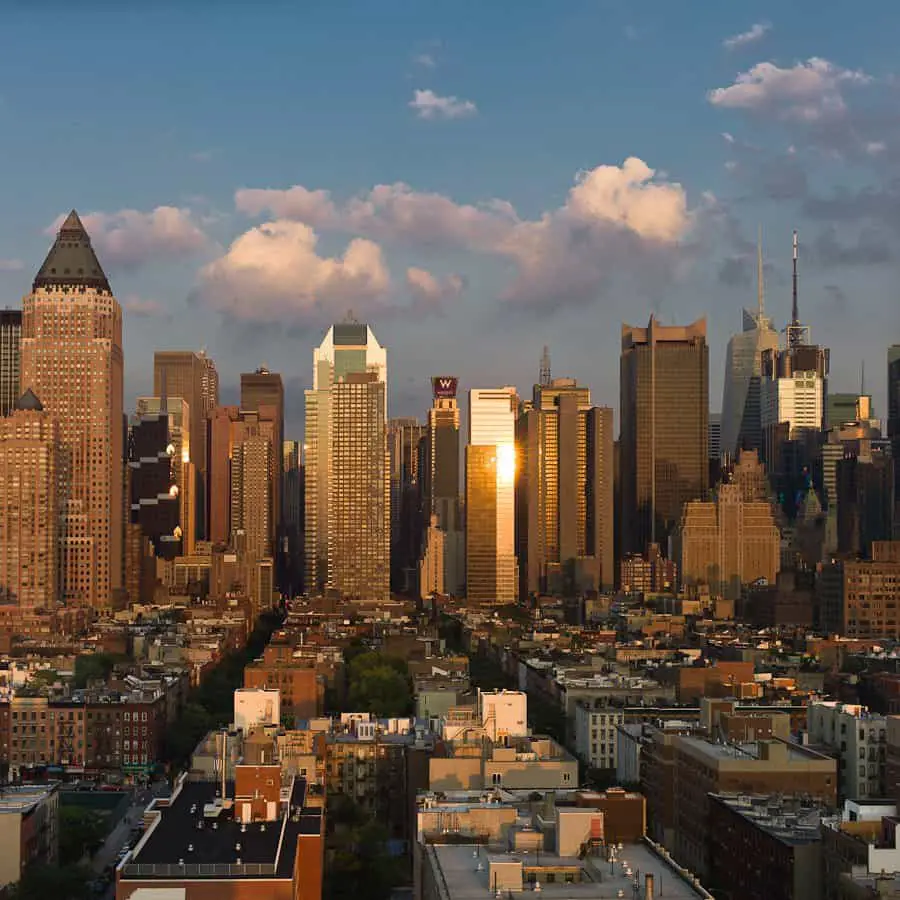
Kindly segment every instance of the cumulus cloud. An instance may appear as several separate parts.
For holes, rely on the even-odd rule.
[[[616,270],[651,267],[657,261],[669,259],[691,227],[694,214],[689,210],[682,185],[657,178],[655,171],[639,158],[628,158],[621,166],[602,165],[578,175],[562,206],[531,220],[521,218],[511,203],[496,199],[480,204],[461,204],[442,194],[418,192],[405,184],[380,185],[340,205],[328,193],[296,186],[284,191],[238,192],[236,200],[243,211],[289,213],[310,225],[327,220],[336,229],[386,242],[464,250],[490,256],[513,265],[515,273],[503,296],[530,305],[551,305],[559,301],[586,302],[594,298]]]
[[[413,298],[413,309],[420,312],[431,311],[439,313],[443,311],[446,301],[456,298],[461,294],[465,286],[464,280],[461,276],[454,274],[449,275],[442,279],[437,277],[427,270],[416,267],[409,267],[406,271],[406,284]]]
[[[233,318],[247,321],[290,322],[300,320],[317,321],[351,305],[381,299],[389,287],[390,278],[380,247],[370,240],[352,239],[341,256],[320,256],[317,250],[318,237],[311,227],[302,223],[283,219],[266,223],[251,229],[235,239],[223,256],[201,269],[201,295],[207,304]]]
[[[136,268],[153,260],[188,257],[208,247],[208,237],[195,221],[190,210],[171,206],[160,206],[148,212],[126,209],[113,213],[95,212],[81,217],[102,265],[111,268]],[[46,230],[50,234],[55,234],[65,217],[61,216]]]
[[[862,71],[845,69],[817,56],[788,68],[781,68],[770,62],[763,62],[740,74],[732,85],[711,90],[708,94],[709,102],[718,107],[740,109],[773,114],[782,119],[812,122],[846,111],[845,88],[871,83],[871,77]]]
[[[125,297],[122,302],[122,306],[125,313],[136,318],[171,318],[171,314],[163,305],[154,299],[141,297],[135,294],[125,295]]]
[[[462,99],[452,95],[444,96],[439,95],[430,89],[415,89],[413,98],[408,104],[416,113],[418,117],[426,120],[445,119],[454,119],[474,116],[477,112],[477,108],[474,102]]]
[[[754,23],[748,30],[729,37],[723,40],[723,47],[728,50],[732,50],[760,41],[771,29],[771,24],[767,22]]]

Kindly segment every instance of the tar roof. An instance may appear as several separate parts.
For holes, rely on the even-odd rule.
[[[243,825],[233,818],[233,809],[223,809],[216,818],[204,818],[204,806],[216,800],[217,783],[210,781],[184,783],[172,806],[160,806],[162,819],[150,833],[145,843],[138,848],[131,862],[137,866],[172,866],[182,861],[192,866],[235,865],[239,859],[243,865],[275,866],[268,877],[292,878],[294,861],[293,849],[299,836],[319,833],[321,826],[321,808],[304,808],[306,793],[306,781],[298,778],[294,783],[290,809],[297,814],[269,822]],[[233,797],[233,783],[226,783],[226,794]],[[140,877],[145,879],[148,873],[144,870]]]

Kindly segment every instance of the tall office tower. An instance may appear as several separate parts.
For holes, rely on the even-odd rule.
[[[469,437],[466,455],[466,597],[472,603],[506,604],[515,601],[518,587],[517,562],[515,552],[515,486],[516,464],[515,431],[518,401],[516,389],[508,386],[502,388],[469,390]]]
[[[679,523],[685,502],[705,497],[708,487],[708,351],[705,318],[686,326],[662,326],[652,315],[646,328],[622,325],[621,386],[620,412],[621,422],[620,453],[622,551],[643,553],[649,543],[665,544],[670,531]]]
[[[283,460],[281,450],[284,438],[284,391],[281,375],[260,367],[253,373],[241,373],[241,410],[257,412],[261,420],[271,421],[274,427],[273,442],[273,451],[277,450],[275,454],[273,476],[273,506],[271,524],[271,541],[274,545],[280,533],[281,523],[281,509],[283,486]]]
[[[243,550],[254,559],[269,559],[273,554],[272,533],[272,520],[274,508],[275,458],[272,435],[251,419],[244,419],[232,446],[231,467],[231,493],[230,518],[233,546],[241,545]]]
[[[390,557],[390,487],[385,429],[387,418],[387,355],[368,326],[351,320],[330,327],[319,347],[314,349],[313,388],[305,392],[306,409],[305,522],[305,591],[316,594],[331,586],[347,594],[379,599],[389,597]]]
[[[0,309],[0,416],[7,416],[11,414],[20,395],[20,346],[22,319],[22,310]]]
[[[441,547],[432,554],[432,559],[439,557],[443,567],[440,592],[455,595],[462,594],[465,581],[465,539],[460,504],[460,413],[457,399],[458,379],[452,376],[434,376],[432,380],[433,403],[428,413],[421,474],[423,515],[429,526],[425,534],[423,556],[428,553],[428,540],[440,541]],[[424,590],[424,581],[420,587]]]
[[[234,427],[240,419],[240,409],[235,406],[219,406],[211,414],[207,424],[208,468],[208,539],[215,544],[227,544],[231,536],[230,511],[231,503],[231,463]]]
[[[743,328],[741,333],[733,335],[729,341],[727,350],[722,411],[721,440],[722,453],[734,459],[741,449],[762,449],[761,401],[762,354],[767,350],[778,350],[778,336],[771,319],[765,315],[762,249],[760,240],[758,244],[757,265],[757,308],[755,312],[743,309]]]
[[[888,353],[888,412],[887,435],[891,443],[894,469],[894,513],[893,518],[894,540],[900,540],[900,344],[889,347]]]
[[[122,584],[124,525],[124,450],[122,313],[76,211],[72,211],[63,223],[56,240],[34,280],[32,293],[24,298],[21,349],[21,386],[36,393],[49,415],[58,421],[62,446],[64,507],[62,545],[62,595],[65,600],[109,608]]]
[[[761,390],[761,420],[763,435],[763,458],[776,486],[784,512],[793,518],[799,498],[808,486],[812,470],[818,459],[822,430],[825,426],[825,403],[829,365],[829,351],[809,342],[809,328],[799,322],[797,291],[798,241],[794,231],[793,242],[793,297],[791,322],[787,327],[787,344],[782,350],[770,349],[763,352],[763,372]]]
[[[892,531],[894,484],[894,472],[890,446],[887,441],[863,439],[852,452],[847,450],[836,466],[837,522],[837,549],[840,554],[869,558],[873,542],[891,541]]]
[[[708,448],[709,484],[714,485],[721,479],[723,457],[722,446],[722,413],[709,413],[707,444]]]
[[[219,380],[214,361],[202,351],[158,351],[154,353],[154,395],[181,398],[188,404],[190,414],[189,431],[191,438],[191,457],[197,472],[197,484],[194,493],[197,510],[195,517],[196,525],[195,538],[209,538],[208,516],[211,492],[208,483],[208,420],[218,405],[219,399]]]
[[[24,607],[51,608],[59,601],[59,560],[61,513],[58,483],[61,470],[59,431],[56,421],[50,417],[32,391],[28,390],[15,404],[8,417],[0,419],[0,602]]]
[[[302,454],[300,442],[293,440],[285,440],[282,447],[283,465],[283,491],[282,504],[283,536],[280,545],[279,561],[281,569],[279,582],[291,597],[302,591],[303,568],[302,564],[303,548],[303,515],[304,511]]]
[[[761,578],[774,585],[780,566],[780,549],[781,537],[772,506],[767,500],[746,500],[741,483],[737,480],[719,485],[714,501],[696,500],[686,503],[679,531],[675,536],[679,569],[683,585],[706,584],[715,593],[724,595],[728,599],[739,599],[743,587]],[[752,467],[757,463],[754,450],[747,464]],[[745,450],[737,465],[742,466]]]
[[[409,592],[415,588],[414,577],[419,556],[422,528],[419,461],[419,446],[427,428],[412,417],[389,419],[387,426],[387,437],[390,467],[391,579],[395,590]]]
[[[532,405],[520,415],[517,425],[517,543],[521,600],[539,593],[574,596],[593,590],[613,588],[615,581],[613,546],[613,410],[591,407],[590,390],[565,377],[534,385]]]
[[[191,555],[195,552],[197,506],[195,492],[198,480],[192,454],[191,414],[188,404],[181,397],[138,397],[132,423],[128,460],[131,478],[131,503],[130,522],[141,526],[143,535],[151,541],[156,556],[167,559],[180,555]]]

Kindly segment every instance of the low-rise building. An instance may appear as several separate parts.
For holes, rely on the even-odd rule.
[[[59,802],[58,783],[37,785],[4,786],[0,793],[0,894],[8,886],[19,881],[25,867],[32,864],[55,866],[58,861]]]
[[[580,703],[575,709],[575,746],[577,755],[590,767],[598,769],[617,769],[617,728],[624,723],[624,710],[611,707],[592,707],[585,703]]]

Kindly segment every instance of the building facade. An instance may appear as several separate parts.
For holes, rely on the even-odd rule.
[[[394,588],[407,593],[415,588],[415,572],[420,554],[420,546],[423,527],[421,507],[420,445],[426,433],[426,427],[413,417],[391,418],[387,424],[387,440],[389,457],[390,491],[391,571]]]
[[[64,220],[54,244],[34,280],[32,293],[24,298],[21,350],[21,382],[23,390],[32,389],[48,413],[58,421],[63,460],[62,593],[65,600],[109,609],[123,585],[124,537],[124,448],[122,310],[95,255],[88,236],[75,210]]]
[[[848,560],[843,562],[842,634],[847,637],[862,639],[889,639],[900,640],[900,548],[900,541],[887,542],[877,542],[872,546],[872,561]]]
[[[624,725],[624,710],[610,707],[593,707],[588,704],[581,703],[576,706],[575,723],[576,752],[581,759],[592,768],[607,770],[618,768],[618,728]]]
[[[59,480],[62,474],[59,428],[32,392],[28,390],[17,402],[10,416],[0,419],[0,596],[2,602],[19,606],[50,609],[60,600],[60,551],[61,498]]]
[[[10,415],[20,395],[20,349],[22,318],[22,310],[5,309],[0,311],[0,417]]]
[[[888,349],[888,375],[887,379],[888,401],[888,411],[887,434],[891,444],[894,463],[894,540],[900,540],[900,344],[895,344]]]
[[[305,559],[307,593],[319,593],[329,586],[351,596],[386,599],[390,592],[390,480],[385,428],[387,417],[387,355],[367,325],[349,321],[331,326],[320,346],[314,349],[313,389],[306,391]]]
[[[622,551],[642,553],[648,543],[663,543],[680,520],[685,502],[705,496],[708,486],[708,353],[705,318],[686,326],[663,326],[652,316],[646,328],[623,325],[620,370],[620,413],[621,419],[620,458]]]
[[[469,438],[466,454],[466,596],[472,602],[504,604],[515,601],[517,594],[517,563],[515,549],[515,477],[516,473],[515,428],[517,409],[517,396],[514,387],[493,389],[472,389],[469,394]]]
[[[579,387],[573,379],[556,379],[534,386],[533,401],[517,420],[517,545],[520,570],[520,597],[538,594],[575,595],[587,591],[612,588],[615,581],[613,546],[613,458],[612,409],[591,407],[589,388]]]

